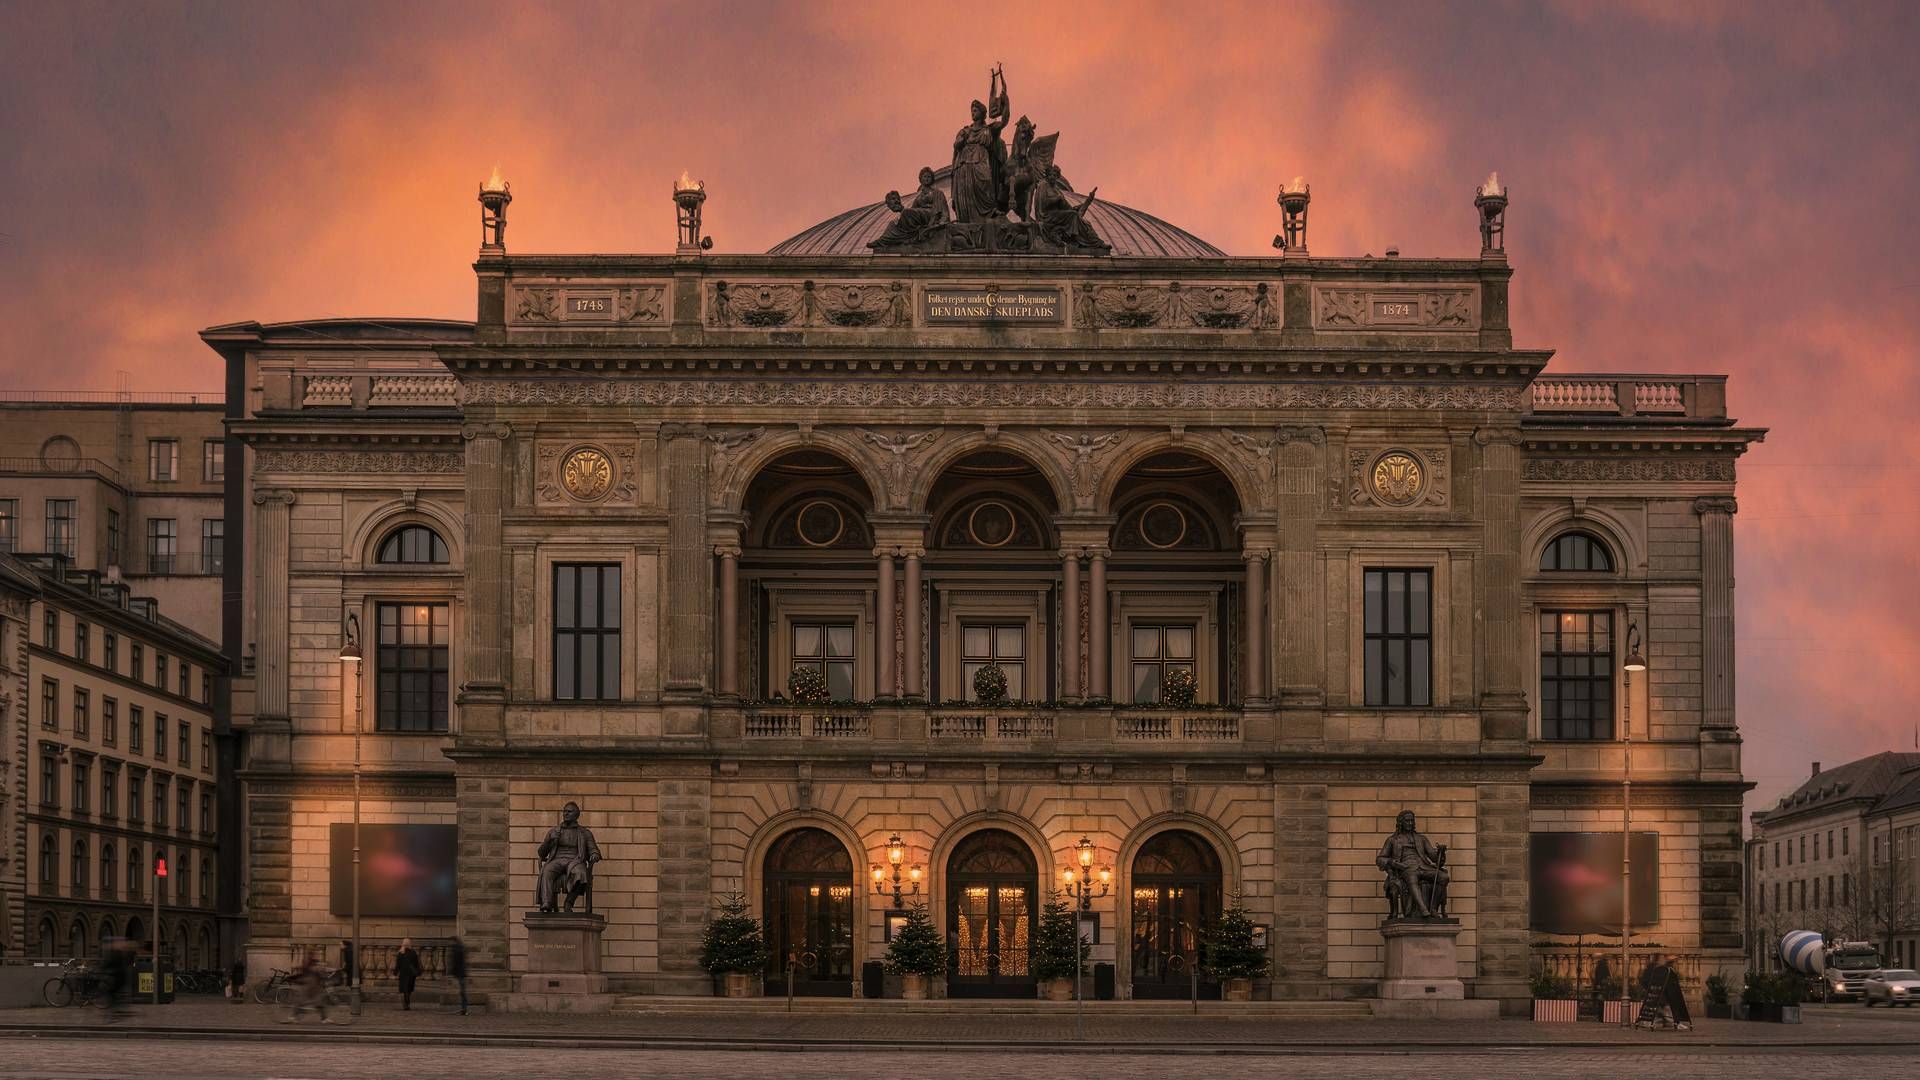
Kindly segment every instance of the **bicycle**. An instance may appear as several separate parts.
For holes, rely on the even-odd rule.
[[[275,991],[275,1005],[288,1010],[281,1023],[296,1023],[303,1011],[311,1009],[317,1012],[321,1023],[349,1024],[353,1022],[350,987],[324,978],[318,986],[304,987],[290,979],[281,983]],[[343,1018],[330,1020],[330,1013]]]
[[[267,979],[257,982],[249,992],[254,1002],[258,1004],[282,1004],[283,992],[287,986],[292,974],[289,970],[274,968]]]
[[[59,975],[47,981],[43,988],[43,997],[50,1006],[59,1008],[74,1004],[85,1006],[97,1002],[103,1006],[107,1005],[110,995],[106,994],[104,980],[99,972],[84,961],[73,959],[65,962]]]

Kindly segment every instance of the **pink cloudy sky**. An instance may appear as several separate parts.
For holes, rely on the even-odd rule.
[[[1233,254],[1264,255],[1277,226],[1276,183],[1299,172],[1314,182],[1311,245],[1320,254],[1470,255],[1476,248],[1470,191],[1491,167],[1510,182],[1516,341],[1558,349],[1554,371],[1730,372],[1733,412],[1773,432],[1742,464],[1738,537],[1740,714],[1757,803],[1796,783],[1809,762],[1913,747],[1920,694],[1920,464],[1910,419],[1920,415],[1920,124],[1920,5],[1766,3],[1222,5],[611,5],[49,5],[13,0],[0,14],[0,388],[110,388],[123,370],[137,389],[219,389],[220,372],[193,334],[210,323],[353,315],[472,317],[476,184],[497,161],[515,186],[510,246],[517,251],[660,251],[673,243],[669,183],[684,167],[709,184],[708,223],[721,251],[758,251],[824,217],[908,184],[918,165],[940,161],[994,60],[1005,62],[1014,109],[1062,135],[1059,159],[1075,182],[1178,223]]]

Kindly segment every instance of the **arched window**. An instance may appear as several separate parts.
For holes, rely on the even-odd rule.
[[[115,891],[117,863],[115,846],[110,841],[103,843],[101,851],[101,867],[99,884],[103,897],[111,897]]]
[[[199,888],[199,898],[202,906],[209,906],[212,901],[211,878],[211,859],[203,852],[199,858],[198,866]]]
[[[76,839],[73,844],[70,882],[76,893],[83,893],[90,881],[89,848],[86,839]]]
[[[129,940],[139,943],[144,943],[148,941],[147,931],[141,919],[136,916],[128,919],[125,930],[125,935]]]
[[[1590,533],[1571,531],[1558,535],[1544,550],[1540,566],[1542,572],[1610,572],[1614,569],[1611,553],[1604,543]]]
[[[444,541],[437,532],[423,525],[407,525],[394,530],[378,546],[376,560],[382,564],[446,564],[449,560],[448,550]]]
[[[141,898],[143,890],[144,870],[139,844],[131,844],[128,849],[126,863],[126,876],[127,894],[129,899],[137,900]]]
[[[76,915],[69,928],[68,949],[68,957],[73,958],[85,958],[88,954],[88,938],[87,927],[83,917]]]
[[[41,892],[44,894],[56,892],[58,887],[56,846],[53,836],[43,836],[40,847],[39,873]]]
[[[115,935],[114,921],[110,918],[103,918],[98,927],[96,935],[97,944],[101,955],[105,955],[107,949]]]
[[[39,954],[42,958],[53,958],[59,938],[58,924],[54,916],[49,914],[43,917],[40,923],[38,944]]]

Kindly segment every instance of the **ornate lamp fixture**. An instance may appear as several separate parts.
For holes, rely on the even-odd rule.
[[[915,865],[907,869],[907,875],[910,880],[910,888],[903,887],[902,872],[906,852],[902,838],[896,833],[889,838],[887,856],[891,869],[891,888],[887,885],[886,869],[877,864],[872,865],[871,870],[874,895],[885,896],[891,893],[893,907],[897,910],[905,908],[905,896],[919,894],[923,867]]]
[[[681,254],[697,254],[713,247],[712,238],[702,236],[702,205],[706,198],[703,181],[693,180],[684,169],[682,175],[673,185],[673,198],[678,210],[677,216],[679,232],[676,253]]]
[[[486,182],[481,183],[478,198],[482,208],[482,251],[504,252],[504,233],[507,222],[505,210],[512,200],[509,183],[502,178],[497,164]]]
[[[1631,831],[1632,823],[1631,810],[1632,682],[1634,674],[1647,671],[1648,665],[1641,653],[1641,636],[1638,624],[1630,621],[1627,639],[1628,655],[1623,664],[1625,679],[1623,762],[1623,866],[1621,934],[1622,941],[1621,970],[1624,987],[1631,971]],[[1622,1025],[1632,1024],[1632,1009],[1622,1006]],[[1498,180],[1490,176],[1490,184]]]
[[[1479,213],[1483,256],[1504,252],[1504,213],[1508,203],[1508,190],[1501,184],[1496,171],[1490,173],[1489,177],[1476,191],[1475,205]]]
[[[1307,212],[1310,201],[1310,186],[1301,176],[1297,176],[1280,188],[1277,200],[1283,211],[1283,235],[1274,237],[1273,246],[1282,250],[1286,254],[1307,255],[1306,238]]]
[[[1091,911],[1091,901],[1094,897],[1107,895],[1111,888],[1112,867],[1101,867],[1096,874],[1099,880],[1098,892],[1094,890],[1093,879],[1096,875],[1093,869],[1095,850],[1090,838],[1083,836],[1076,848],[1078,867],[1069,866],[1063,870],[1063,882],[1067,895],[1076,901],[1080,911]]]

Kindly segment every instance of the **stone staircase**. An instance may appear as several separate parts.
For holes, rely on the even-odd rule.
[[[1373,1011],[1366,1000],[1316,1001],[1199,1002],[1197,1014],[1192,1003],[1185,1001],[1137,1000],[1083,1002],[1086,1015],[1105,1017],[1198,1017],[1202,1019],[1261,1019],[1310,1021],[1370,1019]],[[957,1016],[1021,1015],[1072,1018],[1076,1007],[1074,1003],[1021,999],[946,999],[922,1000],[797,997],[790,1002],[793,1014],[847,1017],[922,1014]],[[617,998],[611,1011],[616,1015],[655,1016],[712,1014],[746,1016],[788,1013],[789,1003],[785,997],[733,998],[628,995]]]

